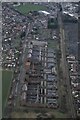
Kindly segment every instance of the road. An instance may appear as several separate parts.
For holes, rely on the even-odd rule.
[[[23,50],[21,58],[22,58],[22,64],[20,68],[20,72],[18,76],[18,81],[16,85],[16,89],[15,89],[14,93],[16,97],[14,102],[16,103],[14,103],[16,108],[17,104],[17,101],[19,97],[20,97],[22,84],[25,78],[26,72],[25,68],[26,54],[27,40],[26,39],[30,29],[30,23],[28,23],[28,27],[26,33],[25,40],[23,44]]]
[[[71,90],[70,82],[69,75],[68,64],[66,58],[66,50],[65,37],[63,25],[62,20],[62,14],[60,11],[58,15],[58,20],[60,31],[60,40],[61,52],[62,56],[61,57],[63,58],[61,59],[62,61],[61,60],[62,64],[63,78],[63,85],[67,84],[65,85],[67,85],[68,95],[66,96],[68,104],[68,110],[71,110],[69,111],[72,118],[76,118],[75,111],[73,103],[73,100]]]
[[[12,100],[12,105],[10,106],[7,105],[6,110],[5,110],[6,112],[5,112],[5,115],[7,117],[9,116],[11,112],[14,111],[17,108],[18,105],[19,104],[18,99],[20,97],[20,94],[21,94],[21,87],[22,87],[22,84],[25,78],[25,75],[26,75],[25,64],[24,64],[26,59],[26,47],[27,47],[27,41],[26,39],[30,29],[30,23],[28,23],[28,26],[26,31],[26,36],[25,36],[25,39],[23,44],[23,51],[21,56],[21,62],[22,62],[22,65],[20,66],[20,72],[19,75],[18,75],[17,80],[13,83],[13,87],[12,87],[12,94],[14,96],[14,99]],[[8,113],[8,114],[7,114]],[[7,116],[6,115],[7,115]]]
[[[34,27],[34,23],[32,24],[33,23],[28,23],[28,27],[27,27],[25,39],[23,45],[23,51],[21,56],[21,60],[22,64],[20,67],[20,72],[18,76],[17,81],[14,85],[13,90],[13,94],[15,97],[13,102],[14,106],[12,109],[16,109],[19,104],[16,104],[19,102],[17,102],[19,97],[20,100],[21,92],[21,88],[25,78],[26,73],[25,66],[26,56],[27,54],[26,53],[27,43],[28,39],[27,41],[27,36],[29,32],[30,30],[31,32],[33,25]]]

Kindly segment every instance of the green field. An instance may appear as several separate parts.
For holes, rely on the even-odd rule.
[[[47,8],[45,6],[32,4],[33,3],[27,3],[24,5],[20,5],[15,7],[15,9],[19,11],[20,12],[25,15],[31,11],[36,11],[43,10],[47,10]]]
[[[3,70],[2,73],[2,112],[4,109],[6,104],[7,98],[9,91],[11,81],[12,77],[12,71],[7,70]]]

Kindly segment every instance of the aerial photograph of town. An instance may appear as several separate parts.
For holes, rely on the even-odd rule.
[[[2,46],[0,49],[2,52],[2,57],[0,60],[0,66],[3,66],[0,70],[2,73],[2,118],[34,118],[34,120],[42,120],[47,118],[53,120],[56,118],[80,118],[80,50],[80,2],[2,2]]]

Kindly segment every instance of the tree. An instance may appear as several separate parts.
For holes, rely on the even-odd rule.
[[[22,32],[20,36],[21,38],[21,39],[25,37],[26,33],[24,32]]]

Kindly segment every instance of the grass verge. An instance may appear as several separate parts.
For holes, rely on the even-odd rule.
[[[12,77],[12,71],[8,70],[2,70],[2,111],[4,111],[6,104],[7,100],[10,87],[10,85]]]

